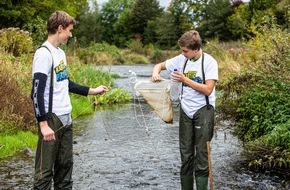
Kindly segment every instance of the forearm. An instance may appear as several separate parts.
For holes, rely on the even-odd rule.
[[[70,92],[81,95],[86,96],[90,93],[89,92],[90,88],[86,86],[82,85],[80,85],[70,80],[69,81],[69,92]]]
[[[31,97],[33,101],[35,116],[38,122],[44,121],[48,120],[47,119],[44,102],[44,93],[47,79],[47,75],[46,75],[42,73],[35,73],[33,77],[33,84],[32,88]]]
[[[212,92],[214,88],[215,84],[215,81],[213,80],[207,80],[205,84],[196,82],[186,77],[184,77],[183,82],[185,84],[196,91],[197,91],[207,96],[209,96]]]
[[[162,63],[156,64],[153,69],[152,72],[152,80],[153,82],[162,80],[161,76],[160,75],[161,70],[165,70],[166,69],[165,64],[163,61]]]

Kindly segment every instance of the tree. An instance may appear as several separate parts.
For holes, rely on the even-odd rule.
[[[5,0],[0,2],[0,28],[14,27],[18,27],[22,29],[23,26],[33,20],[38,16],[42,19],[47,20],[48,16],[53,12],[57,10],[62,10],[68,12],[71,16],[76,17],[82,14],[84,9],[88,7],[88,4],[86,0],[52,0],[48,1],[38,0]]]
[[[48,1],[38,0],[5,0],[0,2],[0,28],[16,27],[30,32],[33,39],[34,47],[38,47],[45,39],[46,35],[46,22],[50,14],[57,10],[62,10],[68,12],[71,16],[76,17],[85,13],[88,8],[88,4],[86,0],[52,0]]]
[[[184,0],[186,1],[180,0],[172,0],[168,8],[168,10],[171,14],[173,19],[174,24],[176,27],[176,31],[178,36],[180,36],[185,32],[189,30],[194,28],[194,23],[195,23],[192,10],[193,4],[194,4],[193,0]]]
[[[128,16],[128,12],[129,10],[129,13],[132,8],[134,1],[135,0],[109,0],[108,2],[104,4],[101,10],[101,23],[102,31],[101,40],[112,44],[116,41],[115,38],[116,30],[114,30],[118,28],[118,23],[117,23],[119,18],[122,18],[122,20],[125,20],[125,15]],[[122,23],[124,22],[119,22]]]
[[[251,0],[249,4],[249,8],[251,15],[251,22],[256,25],[257,25],[263,22],[263,17],[268,16],[277,18],[276,19],[278,24],[287,26],[288,24],[289,26],[289,5],[290,1],[288,0]]]
[[[131,13],[130,20],[130,29],[134,37],[140,38],[142,40],[143,35],[148,23],[148,21],[153,20],[154,20],[160,15],[163,10],[164,9],[160,8],[159,2],[156,0],[137,0],[134,5]]]
[[[216,37],[223,41],[228,40],[230,40],[232,36],[230,31],[227,27],[227,18],[231,15],[233,14],[233,10],[229,1],[227,0],[211,0],[213,1],[209,1],[205,8],[205,13],[203,19],[198,27],[198,29],[202,35],[204,39],[211,39]]]
[[[125,47],[127,42],[128,41],[130,40],[132,36],[131,37],[130,24],[130,20],[131,10],[127,8],[120,14],[118,21],[113,25],[113,28],[115,32],[113,36],[114,42],[115,45],[119,47]]]
[[[289,11],[290,0],[281,0],[283,1],[279,2],[276,8],[277,8],[277,12],[276,17],[277,15],[277,20],[278,24],[283,25],[287,28],[289,28],[290,26],[290,9]]]
[[[179,37],[178,29],[175,24],[174,20],[173,15],[167,12],[165,12],[157,21],[157,26],[160,26],[156,28],[157,40],[157,44],[161,45],[161,46],[169,48],[173,46],[177,45],[177,41],[180,36]]]
[[[92,42],[98,42],[100,39],[101,27],[100,20],[100,16],[97,8],[93,11],[80,16],[78,24],[75,27],[74,32],[74,36],[76,36],[78,43],[82,46],[87,46]]]
[[[245,5],[242,4],[234,8],[234,14],[228,17],[227,22],[227,27],[230,31],[232,35],[232,39],[236,40],[244,38],[249,38],[251,33],[249,29],[250,27],[250,19],[251,19],[249,10],[249,6]]]

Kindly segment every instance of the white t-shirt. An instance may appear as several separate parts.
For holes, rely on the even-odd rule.
[[[188,60],[185,69],[183,70],[185,62],[187,58],[181,54],[177,56],[165,61],[167,71],[172,72],[176,68],[180,70],[189,78],[193,80],[202,79],[203,81],[202,70],[202,66],[201,64],[202,60],[202,56],[194,62]],[[181,106],[183,110],[187,115],[188,117],[192,118],[196,111],[205,105],[206,105],[206,100],[205,95],[187,86],[183,86],[183,89],[181,93]],[[204,66],[205,80],[212,79],[218,81],[218,66],[217,62],[213,57],[206,53],[204,53]],[[209,96],[209,104],[215,107],[215,102],[216,98],[215,93],[215,87],[212,92]]]
[[[70,101],[69,92],[68,79],[67,64],[65,53],[62,49],[56,48],[51,44],[47,41],[43,44],[50,49],[51,53],[47,49],[43,47],[36,50],[33,61],[32,76],[36,73],[42,73],[47,75],[47,80],[44,95],[44,99],[45,109],[48,113],[49,95],[49,91],[51,74],[52,58],[53,54],[54,68],[54,73],[53,96],[53,101],[52,112],[59,116],[62,115],[70,114],[72,110],[72,106]]]

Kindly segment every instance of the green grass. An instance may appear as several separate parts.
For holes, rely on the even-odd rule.
[[[0,157],[1,159],[6,157],[14,155],[19,152],[23,150],[27,147],[31,149],[35,149],[37,144],[37,135],[36,135],[31,132],[30,131],[26,132],[21,131],[14,135],[8,135],[4,134],[0,135]]]
[[[94,111],[94,107],[93,105],[94,103],[91,96],[86,97],[82,96],[75,95],[71,95],[72,111],[72,118],[75,119],[79,117],[79,116],[88,115],[92,114]]]

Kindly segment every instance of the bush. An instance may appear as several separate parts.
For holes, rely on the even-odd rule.
[[[13,55],[17,57],[23,54],[25,54],[30,53],[33,49],[33,45],[32,38],[30,37],[28,32],[21,30],[18,28],[6,28],[8,29],[4,29],[0,30],[0,46],[8,53],[12,53]]]
[[[141,41],[135,40],[131,40],[127,42],[126,45],[131,51],[139,54],[143,54],[145,50],[143,49],[143,45]]]
[[[0,68],[1,72],[0,79],[0,122],[4,128],[5,126],[7,130],[0,131],[0,133],[7,131],[12,134],[16,131],[21,130],[27,130],[33,125],[35,121],[33,113],[33,108],[31,100],[28,93],[22,93],[27,91],[23,90],[21,86],[16,79],[18,78],[16,74],[21,75],[20,73],[13,73],[14,67],[8,64],[2,63],[0,61]]]
[[[290,115],[289,104],[290,79],[289,75],[290,67],[290,61],[289,32],[277,26],[274,20],[264,16],[264,22],[253,30],[256,36],[243,46],[243,50],[240,51],[236,59],[239,63],[241,70],[237,73],[226,80],[219,89],[222,90],[221,105],[226,105],[231,104],[235,106],[236,126],[235,132],[244,143],[244,152],[249,159],[251,166],[262,168],[269,168],[273,167],[278,168],[285,169],[290,167],[289,136],[289,129]]]
[[[120,51],[116,46],[107,44],[108,43],[92,43],[89,47],[85,48],[81,48],[77,53],[78,57],[79,55],[80,60],[86,64],[92,64],[99,65],[110,64],[123,63],[124,61],[122,57],[122,55]]]

